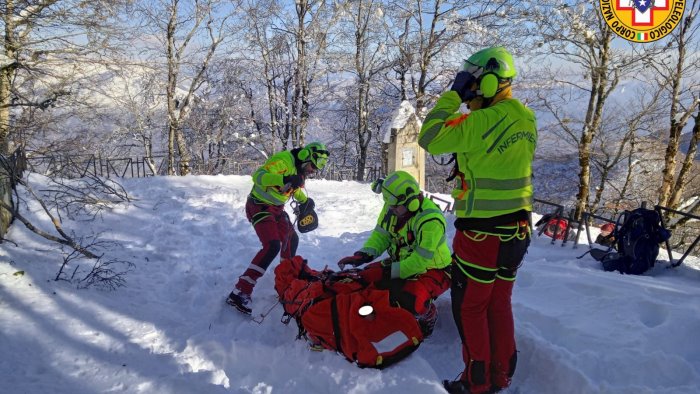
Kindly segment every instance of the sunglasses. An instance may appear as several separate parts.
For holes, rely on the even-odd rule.
[[[312,158],[311,162],[315,169],[319,169],[325,167],[328,161],[329,153],[328,151],[324,150],[314,150],[313,152],[312,150],[311,158]]]

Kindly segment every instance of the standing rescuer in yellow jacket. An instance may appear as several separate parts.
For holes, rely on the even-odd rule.
[[[293,197],[299,204],[299,212],[306,212],[308,208],[313,209],[314,203],[303,190],[306,177],[325,167],[329,156],[326,146],[319,142],[312,142],[304,147],[280,152],[272,156],[252,174],[253,187],[246,203],[246,215],[261,243],[261,248],[248,267],[239,278],[234,289],[225,301],[244,314],[251,314],[251,295],[257,282],[278,254],[283,258],[290,258],[296,255],[298,236],[284,208],[286,202]]]
[[[430,335],[437,318],[437,310],[432,301],[445,292],[450,286],[449,268],[451,260],[450,252],[445,235],[446,222],[442,212],[433,201],[424,197],[415,178],[405,171],[397,171],[373,183],[372,190],[383,195],[384,204],[374,229],[362,248],[352,256],[345,257],[337,263],[342,270],[347,266],[355,267],[372,261],[387,252],[388,258],[367,265],[359,274],[363,279],[379,288],[389,290],[391,302],[400,306],[416,315],[425,336]]]
[[[419,137],[419,144],[431,154],[455,153],[457,165],[454,171],[456,186],[452,193],[455,200],[456,232],[453,242],[454,255],[451,292],[453,314],[462,342],[462,351],[465,368],[457,380],[443,382],[449,393],[492,393],[508,387],[516,367],[517,357],[511,301],[512,290],[517,271],[530,243],[530,213],[532,209],[532,164],[537,138],[536,121],[534,113],[511,95],[511,82],[517,73],[511,54],[501,46],[482,50],[469,57],[456,75],[452,88],[441,96],[424,121]],[[466,103],[471,112],[465,115],[459,111],[461,103]]]

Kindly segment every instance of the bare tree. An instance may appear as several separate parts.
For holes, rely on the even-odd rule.
[[[348,70],[354,77],[354,82],[345,89],[341,90],[342,94],[348,94],[353,100],[343,100],[348,119],[353,121],[345,123],[354,133],[354,151],[356,155],[355,166],[355,179],[359,181],[364,180],[365,170],[367,163],[369,145],[372,140],[372,135],[381,128],[381,117],[377,116],[377,106],[381,105],[380,96],[380,91],[375,85],[379,82],[378,78],[388,66],[386,43],[388,39],[388,32],[383,22],[384,14],[383,3],[375,0],[362,0],[352,3],[348,3],[343,13],[347,25],[342,36],[346,37],[348,48],[352,48],[354,52],[348,56]]]
[[[653,181],[652,177],[646,176],[648,165],[638,165],[643,160],[648,160],[649,153],[640,148],[638,141],[640,137],[651,135],[657,124],[656,120],[662,112],[659,103],[661,90],[645,82],[633,95],[635,101],[625,100],[621,103],[615,102],[602,120],[600,130],[596,135],[592,143],[591,164],[595,172],[596,183],[594,198],[588,209],[596,213],[600,208],[610,210],[615,214],[622,209],[631,209],[640,205],[647,197],[648,188],[643,188],[642,184]],[[612,204],[604,204],[607,200]]]
[[[689,61],[688,56],[697,55],[700,45],[696,40],[700,26],[696,19],[699,11],[700,1],[694,0],[688,5],[684,17],[672,34],[668,44],[667,56],[652,60],[649,64],[657,71],[659,85],[667,89],[669,104],[669,117],[668,142],[665,155],[662,182],[659,189],[658,204],[676,209],[680,206],[685,188],[697,149],[697,138],[695,146],[691,144],[679,171],[677,171],[677,164],[682,130],[684,129],[700,104],[700,82],[696,78],[700,70],[697,59]],[[670,49],[675,50],[675,54],[671,55]]]
[[[192,158],[186,140],[183,125],[189,114],[193,103],[197,98],[197,92],[205,81],[204,77],[210,62],[229,32],[229,23],[233,16],[230,10],[239,8],[236,3],[220,0],[142,0],[139,4],[139,12],[148,22],[146,26],[161,44],[155,49],[164,60],[165,73],[167,80],[165,87],[168,121],[167,125],[168,143],[168,174],[186,175],[191,171],[190,167]],[[178,170],[175,169],[176,154],[179,158]]]
[[[12,150],[10,143],[13,109],[32,108],[46,110],[56,105],[57,101],[76,92],[87,73],[86,64],[103,64],[109,61],[104,57],[115,49],[114,41],[124,30],[115,24],[120,21],[122,6],[128,1],[124,0],[113,1],[99,0],[88,2],[77,0],[5,0],[0,5],[0,18],[4,27],[2,49],[0,56],[0,152],[6,154]]]
[[[265,88],[267,120],[260,114],[255,126],[261,133],[273,135],[286,149],[291,133],[292,114],[287,109],[287,99],[290,95],[293,77],[292,68],[288,54],[291,49],[289,44],[282,33],[272,27],[272,22],[281,11],[281,5],[275,0],[261,0],[250,5],[246,10],[249,16],[246,20],[248,31],[249,51],[252,55],[248,63],[252,68],[256,59],[262,63],[262,84]],[[277,149],[273,146],[270,153]]]
[[[459,61],[465,58],[467,53],[475,48],[499,44],[507,45],[513,37],[507,32],[515,17],[516,2],[497,0],[482,2],[469,2],[458,0],[418,0],[400,1],[392,0],[387,2],[387,15],[392,33],[392,47],[395,51],[392,69],[399,83],[397,87],[399,99],[415,99],[417,113],[422,116],[433,97],[428,95],[430,86],[437,81],[441,82],[434,89],[437,94],[442,91],[459,66]]]
[[[268,156],[269,146],[274,145],[274,138],[259,138],[267,129],[268,123],[261,119],[260,113],[264,113],[258,86],[258,70],[244,59],[228,56],[213,62],[206,77],[206,83],[199,93],[201,100],[194,105],[186,126],[190,130],[188,143],[197,156],[198,173],[215,174],[224,172],[239,173],[243,170],[243,162],[258,161]]]
[[[385,84],[381,88],[384,94],[390,98],[395,109],[403,99],[413,103],[419,118],[425,117],[427,109],[448,86],[464,59],[477,50],[488,46],[503,45],[517,53],[527,47],[527,40],[522,40],[523,34],[511,34],[512,29],[518,26],[520,2],[497,0],[481,2],[472,2],[457,0],[387,0],[385,6],[385,20],[390,34],[387,52],[391,66],[385,74]],[[437,177],[446,177],[449,170],[429,159],[426,165],[426,177],[433,186],[444,187],[447,182],[436,182]],[[385,152],[385,143],[381,150]]]
[[[296,0],[292,10],[288,2],[280,0],[252,0],[247,8],[248,38],[252,56],[250,64],[262,68],[260,77],[266,93],[268,125],[264,125],[264,129],[275,136],[284,149],[293,146],[303,145],[313,109],[317,101],[316,95],[321,91],[321,87],[315,87],[320,76],[326,75],[328,63],[326,56],[329,42],[329,30],[335,26],[335,12],[329,2],[318,0]]]
[[[535,11],[529,13],[534,23],[535,30],[532,34],[540,37],[543,56],[539,61],[544,61],[548,58],[555,57],[569,64],[584,74],[583,80],[575,78],[562,79],[560,75],[550,75],[552,83],[566,85],[582,92],[586,98],[585,110],[578,131],[569,126],[568,134],[577,135],[577,144],[579,168],[579,182],[575,208],[575,218],[580,218],[583,212],[590,208],[589,202],[591,183],[591,155],[594,139],[601,130],[606,102],[625,74],[630,73],[645,59],[650,58],[649,54],[655,47],[645,47],[640,50],[615,50],[612,45],[617,36],[608,26],[596,6],[588,1],[563,2],[556,0],[538,2],[530,8]],[[577,123],[569,123],[572,127]]]
[[[124,31],[117,26],[125,0],[84,2],[80,0],[5,0],[0,3],[0,23],[3,27],[0,57],[0,154],[9,155],[17,144],[30,148],[34,145],[46,151],[81,145],[69,143],[81,132],[81,125],[57,138],[53,135],[42,139],[60,119],[76,115],[80,109],[84,109],[90,85],[98,78],[90,68],[110,61],[105,57],[115,50],[115,41]],[[7,210],[0,209],[0,228],[6,227],[10,216]],[[4,184],[8,176],[0,174],[1,180]],[[2,195],[4,202],[10,201],[8,195]],[[89,133],[84,133],[83,140],[89,140]],[[0,187],[4,194],[10,189]],[[90,119],[85,118],[86,125]]]
[[[159,99],[164,88],[157,70],[152,69],[147,63],[130,66],[124,65],[115,71],[114,85],[118,87],[119,94],[104,93],[117,105],[113,112],[113,116],[116,127],[110,138],[106,141],[106,145],[122,147],[127,149],[119,149],[118,153],[121,157],[136,154],[143,157],[144,163],[152,174],[157,174],[158,170],[155,156],[157,152],[163,152],[159,131],[163,131],[166,117],[164,113],[164,101]],[[124,141],[133,141],[132,144],[125,144]]]

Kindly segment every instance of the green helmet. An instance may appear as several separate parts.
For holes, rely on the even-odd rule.
[[[420,188],[418,183],[413,176],[404,171],[397,171],[388,175],[382,182],[382,193],[385,203],[391,206],[406,205],[409,211],[417,211],[421,202],[416,198],[420,195]]]
[[[319,142],[311,142],[298,152],[298,158],[303,162],[311,162],[314,167],[319,170],[323,169],[326,165],[328,160],[329,155],[329,151],[327,150],[325,145]]]
[[[512,55],[503,47],[491,47],[479,51],[468,58],[463,65],[463,69],[470,72],[476,76],[479,76],[473,71],[479,70],[496,74],[501,79],[513,79],[517,74]]]

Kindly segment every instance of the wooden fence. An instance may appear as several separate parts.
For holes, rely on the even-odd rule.
[[[168,175],[167,155],[158,155],[150,157],[106,158],[95,155],[86,155],[64,156],[27,156],[27,166],[30,171],[49,176],[57,175],[66,178],[78,178],[90,175],[108,178],[139,178],[160,175]],[[261,165],[262,161],[241,160],[233,158],[219,158],[205,161],[194,159],[189,163],[192,175],[250,175]],[[345,180],[355,180],[357,172],[356,167],[340,166],[330,162],[315,178],[340,181]],[[366,168],[364,179],[369,181],[377,178],[382,175],[381,165]],[[179,163],[175,163],[175,172],[179,171]]]
[[[94,155],[82,156],[26,156],[26,168],[32,172],[48,175],[55,175],[67,178],[77,178],[89,175],[110,178],[139,178],[167,174],[167,155],[159,155],[151,157],[117,158],[105,158]],[[250,175],[263,163],[259,161],[239,160],[232,158],[220,158],[216,160],[203,161],[195,159],[189,164],[193,175]],[[340,166],[332,162],[314,178],[339,181],[356,179],[357,171],[356,167]],[[566,218],[573,223],[573,210],[566,212],[564,206],[543,200],[535,199],[535,211],[543,214],[549,213],[556,217]],[[439,177],[428,177],[427,189],[435,193],[448,193],[452,186]],[[590,224],[596,221],[613,221],[614,213],[596,215],[587,212],[585,223]],[[380,165],[365,168],[365,180],[370,181],[384,175]],[[452,205],[450,201],[445,201],[428,193],[428,196],[439,204],[444,211],[452,211]],[[690,246],[682,256],[681,261],[687,256],[689,252],[700,247],[698,237],[692,236],[690,240]],[[8,194],[10,189],[8,182],[8,188],[0,187],[2,193]],[[0,177],[0,181],[7,183],[10,177]],[[584,227],[583,223],[576,229],[570,230],[580,232]],[[656,209],[669,210],[663,206]],[[176,170],[180,167],[175,163]]]

